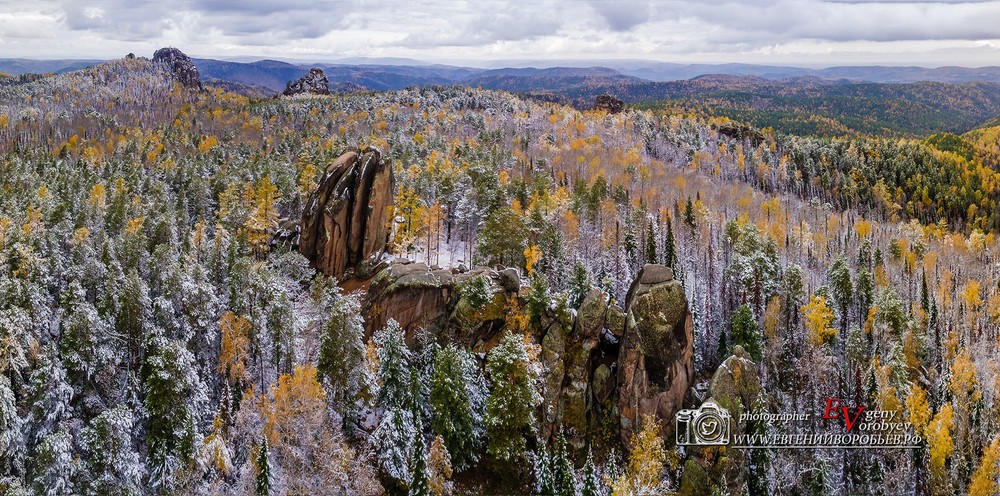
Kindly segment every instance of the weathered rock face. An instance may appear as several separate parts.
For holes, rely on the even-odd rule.
[[[389,218],[393,196],[394,178],[391,163],[383,160],[379,151],[373,148],[368,148],[358,151],[348,151],[327,166],[318,188],[307,201],[302,220],[299,250],[311,263],[313,267],[326,275],[341,278],[348,270],[357,268],[360,263],[384,251],[388,239],[390,222]]]
[[[396,320],[408,333],[409,338],[415,330],[422,328],[448,340],[469,348],[488,338],[503,326],[508,298],[517,294],[520,281],[513,281],[515,287],[511,290],[505,286],[505,278],[492,269],[476,268],[467,272],[455,272],[445,269],[432,269],[422,263],[400,263],[396,262],[381,271],[372,280],[363,303],[362,312],[365,316],[366,333],[370,334],[384,327],[390,318]]]
[[[758,367],[752,360],[749,354],[740,346],[736,345],[731,354],[719,367],[713,375],[709,389],[709,397],[704,402],[711,401],[726,409],[731,416],[731,435],[748,432],[747,422],[741,418],[742,413],[753,408],[762,391]],[[742,488],[747,476],[746,450],[728,450],[723,453],[708,456],[704,448],[695,446],[687,447],[688,457],[681,479],[679,495],[707,494],[709,488],[714,485],[722,488],[727,493],[737,493]]]
[[[719,367],[714,374],[709,389],[710,398],[729,411],[735,421],[739,419],[742,413],[752,408],[761,391],[761,385],[758,366],[753,362],[749,354],[741,346],[735,345],[732,353]],[[734,429],[738,428],[742,430],[745,426],[745,424],[734,424]]]
[[[304,94],[319,95],[330,95],[329,82],[322,69],[316,68],[312,68],[309,72],[297,80],[288,82],[282,95],[289,96]]]
[[[612,114],[623,112],[625,105],[623,101],[608,94],[604,94],[597,97],[594,106],[595,110],[603,110]]]
[[[165,66],[171,73],[176,80],[186,87],[193,88],[200,88],[201,86],[199,71],[189,57],[178,49],[171,47],[165,47],[155,51],[153,57],[153,62]]]
[[[612,415],[613,406],[609,400],[615,388],[615,382],[611,371],[618,354],[616,335],[620,336],[624,321],[621,309],[612,303],[609,294],[592,287],[581,304],[574,320],[568,313],[548,312],[543,321],[543,331],[541,360],[544,368],[545,434],[553,436],[562,428],[571,447],[578,450],[585,448],[588,437],[600,428],[600,415]]]
[[[662,434],[669,438],[674,431],[674,416],[682,407],[684,398],[693,378],[693,326],[682,285],[673,278],[672,270],[663,266],[647,264],[631,287],[626,298],[625,327],[618,363],[618,404],[621,417],[620,435],[623,443],[628,443],[632,435],[641,425],[643,415],[652,415],[660,424]]]

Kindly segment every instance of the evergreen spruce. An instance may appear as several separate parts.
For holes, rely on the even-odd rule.
[[[434,357],[433,368],[430,378],[430,391],[429,400],[432,412],[431,427],[443,438],[455,469],[461,471],[477,463],[482,443],[482,420],[485,396],[485,390],[481,376],[471,354],[450,344],[438,350]]]
[[[693,232],[696,226],[696,222],[695,218],[694,213],[693,203],[690,197],[688,197],[685,205],[684,212],[684,221],[691,231]]]
[[[386,408],[396,408],[409,409],[411,405],[411,385],[410,364],[411,354],[405,344],[403,330],[395,320],[390,319],[384,329],[376,333],[374,340],[378,344],[379,376],[382,384],[379,390],[379,403]]]
[[[677,258],[671,217],[668,215],[666,219],[666,231],[664,245],[664,249],[663,264],[676,270]]]
[[[575,496],[576,490],[576,481],[573,466],[568,453],[564,434],[560,431],[557,437],[556,444],[556,451],[554,456],[553,465],[554,472],[553,476],[555,483],[556,491],[559,496]]]
[[[423,435],[419,426],[414,440],[411,467],[411,475],[408,496],[428,496],[432,495],[429,485],[426,454],[424,447]]]
[[[536,373],[526,349],[523,336],[512,332],[507,332],[496,347],[491,350],[487,359],[487,368],[493,387],[487,400],[484,422],[486,426],[487,444],[487,452],[497,464],[497,469],[509,470],[524,457],[526,445],[524,433],[534,431],[534,412],[541,399],[534,387]]]
[[[256,476],[255,489],[257,496],[269,496],[273,486],[270,462],[269,461],[269,450],[266,437],[262,437],[262,441],[256,459],[257,472]]]
[[[652,222],[650,222],[647,229],[646,244],[646,263],[657,263],[657,252],[656,239]]]
[[[548,290],[548,283],[544,275],[537,273],[531,279],[530,291],[526,299],[526,306],[531,319],[532,324],[539,328],[541,327],[541,319],[550,302]]]
[[[762,355],[762,348],[761,344],[762,338],[760,331],[751,309],[748,305],[740,305],[731,318],[732,345],[741,345],[750,355],[755,361],[759,362]]]
[[[570,282],[569,293],[569,303],[572,308],[579,309],[583,302],[590,288],[589,274],[585,265],[578,259],[574,265]]]
[[[555,487],[555,480],[551,469],[549,457],[543,443],[540,443],[539,449],[536,455],[534,468],[536,483],[536,488],[537,494],[545,496],[555,496],[556,492]]]
[[[604,496],[602,485],[592,458],[592,449],[588,449],[587,460],[584,469],[583,487],[581,489],[581,496]]]

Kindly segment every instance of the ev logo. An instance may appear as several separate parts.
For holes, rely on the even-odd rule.
[[[692,445],[697,446],[709,446],[728,445],[730,441],[731,417],[729,412],[710,399],[704,403],[697,409],[684,409],[679,411],[676,417],[676,443],[680,446]]]

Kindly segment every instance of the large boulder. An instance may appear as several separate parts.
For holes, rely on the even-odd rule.
[[[674,415],[682,408],[684,399],[693,379],[693,324],[682,285],[674,279],[672,271],[664,266],[647,264],[631,287],[626,298],[624,331],[618,363],[618,404],[620,415],[620,437],[626,445],[641,425],[643,416],[652,415],[660,425],[662,435],[670,439],[674,431]]]
[[[330,95],[329,82],[322,69],[316,68],[312,68],[309,72],[297,80],[288,82],[282,95],[286,96],[303,95]]]
[[[343,154],[326,167],[318,189],[309,196],[302,218],[299,250],[317,270],[329,276],[341,278],[351,269],[355,269],[363,262],[384,252],[390,231],[390,212],[393,199],[394,179],[391,163],[383,159],[377,149],[369,147],[361,150],[352,150]]]
[[[597,110],[602,110],[612,114],[619,113],[623,111],[625,107],[625,103],[621,100],[609,94],[602,94],[596,98],[594,109]]]
[[[485,268],[477,268],[464,272],[432,268],[423,263],[395,262],[378,272],[372,280],[365,297],[362,310],[368,335],[385,326],[389,319],[397,321],[411,339],[417,329],[424,329],[443,339],[471,349],[491,338],[504,324],[508,299],[518,294],[505,289],[500,272]]]
[[[161,65],[167,69],[176,80],[186,87],[193,88],[201,88],[200,75],[198,70],[191,58],[178,49],[171,47],[165,47],[155,51],[153,57],[153,63]]]

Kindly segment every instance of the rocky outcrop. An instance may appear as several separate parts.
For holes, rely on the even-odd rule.
[[[727,410],[731,417],[730,434],[752,432],[751,428],[742,417],[743,412],[753,409],[762,392],[758,366],[752,360],[749,354],[741,346],[735,345],[731,356],[725,359],[713,375],[708,391],[709,396],[703,404],[711,402]],[[689,446],[685,448],[688,456],[680,481],[678,495],[693,495],[706,494],[712,486],[721,487],[725,493],[733,494],[741,491],[747,476],[746,450],[728,450],[724,452],[709,454],[704,447]]]
[[[412,336],[417,329],[426,329],[442,339],[470,348],[476,347],[489,339],[502,328],[505,319],[508,299],[516,295],[520,285],[519,278],[512,280],[509,274],[485,268],[478,268],[465,272],[431,268],[422,263],[395,262],[379,272],[371,282],[361,309],[365,317],[366,330],[369,335],[385,326],[389,319],[394,319]]]
[[[318,189],[309,196],[302,218],[299,250],[311,263],[313,267],[326,275],[341,278],[350,270],[357,270],[360,264],[384,252],[388,238],[391,218],[389,218],[393,196],[394,178],[391,164],[383,159],[376,148],[347,151],[326,167]]]
[[[640,427],[643,416],[652,415],[660,424],[662,434],[670,439],[674,430],[674,415],[682,408],[685,395],[693,381],[693,325],[682,285],[673,278],[672,270],[663,266],[647,264],[631,287],[626,298],[625,324],[618,364],[618,404],[620,415],[620,435],[623,442],[628,443],[633,433]]]
[[[194,88],[201,88],[200,74],[197,68],[189,57],[178,49],[171,47],[165,47],[155,51],[153,57],[153,62],[162,65],[171,73],[173,77],[185,87]]]
[[[722,407],[728,410],[735,422],[740,418],[742,413],[751,409],[761,392],[761,385],[758,366],[753,362],[751,356],[741,346],[735,345],[732,353],[719,367],[713,376],[709,390],[710,398]],[[745,427],[745,423],[741,424],[737,423],[733,427],[742,431]]]
[[[647,264],[630,288],[624,312],[606,292],[591,288],[574,316],[573,311],[557,305],[544,310],[536,336],[541,349],[543,412],[542,436],[552,436],[561,428],[572,448],[584,450],[587,440],[610,426],[618,425],[621,438],[627,443],[644,415],[653,415],[660,421],[664,437],[672,435],[674,414],[680,409],[693,378],[693,328],[683,289],[668,267]],[[470,271],[440,269],[421,263],[397,261],[380,271],[370,283],[362,308],[369,336],[393,318],[414,338],[416,329],[427,329],[442,342],[452,342],[479,352],[490,349],[504,327],[510,300],[523,300],[524,293],[517,270],[476,268]]]
[[[609,94],[602,94],[596,98],[594,109],[597,110],[602,110],[612,114],[621,113],[625,107],[625,103],[621,100]]]
[[[329,82],[322,69],[316,68],[312,68],[309,72],[297,80],[288,82],[285,89],[281,94],[285,96],[304,95],[330,95]]]
[[[546,426],[550,435],[555,434],[556,429],[563,429],[571,446],[577,449],[584,448],[587,438],[587,433],[596,430],[597,419],[595,406],[607,401],[613,390],[610,367],[617,356],[617,348],[605,338],[610,335],[620,334],[623,320],[622,311],[612,303],[609,294],[592,287],[581,304],[574,319],[567,313],[549,312],[543,320],[542,360],[545,371],[545,405],[549,406],[545,414]]]

